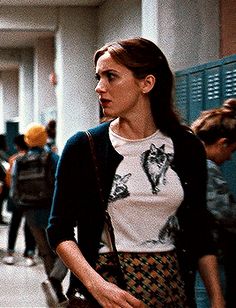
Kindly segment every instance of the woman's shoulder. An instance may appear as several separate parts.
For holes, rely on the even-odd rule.
[[[208,174],[211,175],[217,176],[215,175],[222,177],[222,175],[223,175],[221,170],[217,164],[211,160],[209,159],[207,159],[207,162]]]
[[[172,137],[176,140],[176,142],[187,144],[185,145],[200,147],[198,148],[204,149],[203,143],[201,141],[194,133],[189,126],[183,125],[182,125],[173,133]]]
[[[85,129],[84,131],[79,131],[77,132],[68,139],[65,145],[65,149],[76,147],[80,146],[80,147],[84,145],[82,144],[87,144],[87,137]],[[90,132],[94,139],[100,139],[108,136],[108,134],[109,122],[105,122],[94,127],[88,129],[89,133]]]
[[[183,127],[181,127],[178,133],[176,131],[172,139],[173,141],[175,153],[175,157],[180,161],[184,162],[187,166],[191,166],[191,168],[197,168],[200,166],[198,165],[206,164],[206,152],[203,144],[200,140],[190,129]]]

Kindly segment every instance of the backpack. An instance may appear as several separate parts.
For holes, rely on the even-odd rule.
[[[44,151],[41,153],[35,153],[29,152],[22,156],[16,159],[16,166],[15,181],[12,187],[11,192],[11,196],[13,200],[18,206],[23,207],[37,207],[46,206],[50,205],[52,198],[54,187],[54,177],[55,171],[53,170],[53,166],[51,157],[51,153]]]

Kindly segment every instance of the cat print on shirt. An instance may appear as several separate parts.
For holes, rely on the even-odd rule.
[[[180,230],[179,224],[177,216],[173,215],[171,216],[170,216],[165,224],[161,230],[160,229],[159,236],[159,242],[163,244],[170,241],[171,240],[172,242],[175,238],[175,236],[176,232]]]
[[[165,185],[166,183],[166,173],[173,159],[173,154],[167,153],[165,153],[165,145],[164,143],[161,147],[157,147],[153,144],[151,144],[149,150],[148,150],[141,154],[141,163],[146,175],[147,175],[148,179],[151,184],[153,194],[157,194],[160,190],[158,186],[161,184]]]
[[[115,174],[111,190],[110,196],[108,201],[112,202],[118,200],[118,199],[122,199],[128,197],[130,194],[128,190],[128,188],[126,184],[131,175],[131,173],[129,173],[123,176],[116,174]]]
[[[167,244],[171,243],[174,241],[176,234],[176,232],[180,230],[179,224],[177,216],[173,215],[171,215],[167,220],[165,224],[161,230],[159,232],[158,238],[156,239],[151,239],[146,241],[141,244],[145,246],[147,246],[146,247],[150,245]]]

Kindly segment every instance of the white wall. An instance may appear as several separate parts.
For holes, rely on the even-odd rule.
[[[99,19],[99,24],[98,29],[99,29],[97,42],[98,44],[98,48],[108,42],[120,39],[123,39],[141,35],[141,0],[110,0],[105,2],[102,6],[100,6],[98,15]]]
[[[49,38],[45,39],[38,39],[35,45],[34,58],[34,119],[36,121],[40,121],[45,113],[45,117],[48,110],[52,108],[56,109],[56,97],[55,90],[54,86],[50,83],[49,79],[50,73],[54,71],[54,38]]]
[[[26,126],[34,120],[33,115],[34,117],[34,106],[33,83],[33,51],[30,47],[21,51],[21,60],[19,68],[19,124],[19,132],[24,133]]]
[[[194,1],[190,0],[170,0],[162,1],[158,1],[158,36],[157,43],[167,57],[173,69],[178,70],[211,61],[219,58],[220,31],[219,18],[219,4],[218,0],[198,0]]]
[[[3,95],[3,85],[1,77],[1,71],[0,74],[0,134],[4,134],[5,132],[5,127],[4,116],[4,112]]]
[[[9,68],[9,70],[18,68],[20,60],[20,58],[21,54],[20,49],[12,48],[8,49],[4,48],[0,48],[0,66],[1,68],[4,67],[4,66]],[[1,36],[1,32],[0,34]]]
[[[4,119],[5,122],[12,119],[16,117],[18,117],[18,70],[11,70],[7,71],[3,71],[1,75],[3,88],[3,92],[2,95],[4,107],[3,109]]]

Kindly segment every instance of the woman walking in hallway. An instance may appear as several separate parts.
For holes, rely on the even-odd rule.
[[[208,227],[208,217],[206,207],[206,164],[204,147],[198,139],[187,129],[181,125],[173,104],[173,77],[165,56],[155,44],[143,38],[135,38],[107,44],[96,52],[94,58],[97,82],[96,91],[105,116],[115,118],[92,129],[88,133],[79,132],[69,139],[62,154],[57,171],[56,184],[50,222],[47,230],[50,243],[72,272],[68,293],[71,307],[79,307],[82,299],[81,292],[97,307],[172,307],[194,307],[194,275],[197,268],[206,273],[205,280],[211,295],[212,307],[217,308],[225,307],[219,284],[215,251]],[[77,240],[74,235],[74,226],[78,227]]]

